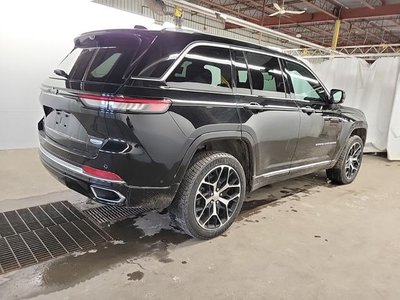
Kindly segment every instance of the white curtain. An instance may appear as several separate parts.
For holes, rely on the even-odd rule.
[[[364,60],[355,58],[336,58],[317,64],[313,64],[312,67],[329,89],[334,88],[343,89],[346,93],[345,105],[361,109],[365,114],[369,125],[367,139],[365,148],[365,152],[382,152],[387,151],[389,160],[400,160],[400,57],[395,58],[380,58],[370,65]]]

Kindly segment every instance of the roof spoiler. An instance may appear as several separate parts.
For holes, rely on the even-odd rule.
[[[74,39],[75,47],[89,47],[114,46],[115,44],[124,45],[130,45],[133,39],[143,38],[144,31],[140,32],[142,29],[146,30],[146,36],[149,36],[150,40],[154,34],[153,34],[144,27],[143,29],[135,28],[141,25],[136,25],[134,29],[118,29],[104,30],[88,32],[82,34]]]

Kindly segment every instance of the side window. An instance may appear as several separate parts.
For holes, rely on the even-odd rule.
[[[160,78],[175,61],[184,48],[192,41],[192,37],[179,36],[179,38],[174,38],[176,33],[170,32],[166,32],[162,34],[159,34],[155,40],[151,44],[150,48],[146,47],[140,52],[144,55],[137,61],[137,66],[134,67],[132,74],[133,77]],[[173,43],[169,42],[173,39]]]
[[[296,99],[300,100],[321,101],[326,101],[326,93],[323,87],[319,82],[313,75],[309,70],[299,64],[290,61],[286,61],[286,71],[289,75],[293,86],[294,92]]]
[[[266,55],[267,54],[261,54],[249,52],[246,52],[246,56],[251,77],[252,82],[253,94],[264,96],[268,96],[285,97],[285,89],[282,71],[281,71],[279,63],[278,58]]]
[[[197,90],[202,90],[214,92],[230,92],[232,87],[231,72],[231,65],[229,49],[217,47],[200,46],[192,49],[184,58],[173,71],[167,80],[167,81],[170,86]]]
[[[243,51],[233,51],[232,54],[232,59],[234,70],[234,76],[235,86],[236,84],[235,92],[243,94],[251,94],[250,81],[250,77]]]

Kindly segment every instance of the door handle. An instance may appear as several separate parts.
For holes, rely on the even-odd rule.
[[[252,102],[247,105],[246,104],[246,108],[255,112],[258,112],[264,110],[264,106],[259,104],[260,103],[254,102]]]
[[[301,108],[302,112],[306,113],[306,114],[310,115],[315,112],[315,109],[309,106],[305,106],[307,107],[303,107]]]

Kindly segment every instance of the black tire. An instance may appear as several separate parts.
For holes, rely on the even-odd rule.
[[[196,155],[188,169],[176,195],[174,200],[169,209],[171,217],[175,224],[189,235],[201,239],[211,239],[225,232],[231,225],[241,210],[246,190],[246,177],[242,166],[236,158],[227,153],[206,151]],[[222,201],[212,200],[207,204],[208,199],[221,196],[219,190],[226,194],[232,189],[234,197],[226,196],[235,199],[231,209],[227,209],[232,202],[228,200],[229,205],[224,205]],[[217,211],[219,215],[209,218],[209,222],[201,225],[201,216],[207,212],[212,216]],[[211,187],[211,184],[204,182],[214,174],[216,174],[220,169],[221,175],[216,176],[215,187]],[[213,190],[213,193],[207,194],[211,197],[202,197],[203,193],[208,193],[207,189]],[[232,179],[240,184],[227,184]],[[220,226],[213,228],[204,228],[207,227],[217,226],[220,222]],[[226,217],[224,224],[220,221]],[[202,201],[205,207],[201,210]],[[231,211],[230,218],[228,211]],[[235,185],[239,186],[238,190]],[[224,206],[226,209],[224,214]],[[209,210],[216,209],[211,212]],[[214,224],[210,224],[212,220]]]
[[[363,147],[364,147],[362,139],[358,136],[355,135],[350,137],[347,142],[337,162],[333,168],[326,170],[327,176],[333,183],[343,185],[353,182],[357,175],[360,169],[362,160],[363,152]],[[349,170],[349,167],[346,163],[351,155],[352,157],[352,150],[356,145],[360,145],[359,159],[357,162],[357,170],[352,170],[354,169]]]

